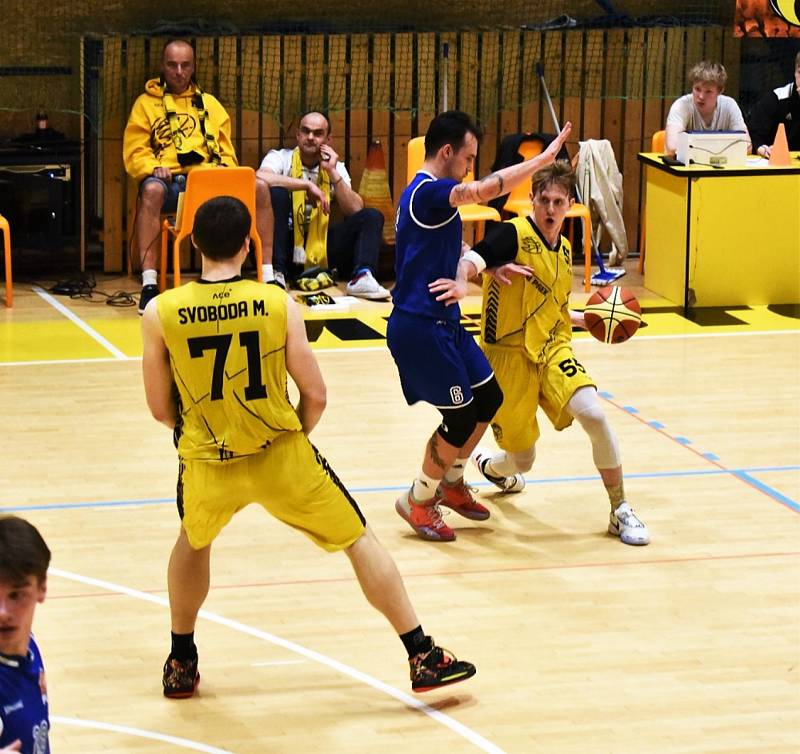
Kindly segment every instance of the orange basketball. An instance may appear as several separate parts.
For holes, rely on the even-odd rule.
[[[596,339],[606,343],[620,343],[629,339],[639,327],[641,322],[641,307],[638,301],[631,291],[623,287],[615,286],[606,286],[593,293],[588,300],[584,312],[585,323],[588,330]]]

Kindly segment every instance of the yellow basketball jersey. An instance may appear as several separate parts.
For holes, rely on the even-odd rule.
[[[171,367],[180,402],[180,414],[178,450],[182,458],[222,461],[255,453],[269,445],[281,432],[301,430],[300,422],[288,398],[285,347],[287,328],[286,293],[278,287],[237,278],[223,282],[193,282],[157,296],[158,311],[171,361]]]
[[[511,285],[502,284],[489,275],[484,275],[482,316],[483,328],[483,343],[491,345],[514,346],[524,347],[531,359],[537,362],[544,361],[551,348],[571,342],[572,331],[568,308],[572,282],[570,243],[561,235],[555,249],[551,249],[536,227],[526,218],[515,218],[509,221],[517,230],[518,248],[515,262],[530,267],[533,271],[532,277],[513,276]]]

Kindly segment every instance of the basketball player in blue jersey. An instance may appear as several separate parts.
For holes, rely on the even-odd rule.
[[[152,415],[174,431],[179,456],[178,507],[182,525],[167,569],[172,626],[172,647],[163,669],[162,685],[167,698],[192,697],[199,682],[197,651],[194,641],[195,620],[209,590],[211,543],[236,512],[253,501],[263,506],[271,515],[307,536],[324,550],[347,553],[366,598],[394,626],[408,654],[413,691],[421,692],[465,680],[475,674],[475,667],[440,648],[423,632],[393,560],[371,531],[359,507],[307,436],[325,411],[326,388],[307,339],[300,309],[283,289],[243,279],[240,271],[249,249],[250,216],[244,204],[231,197],[218,197],[200,205],[191,238],[202,254],[202,279],[160,294],[147,305],[143,318],[143,370],[146,398]],[[296,408],[289,402],[286,376],[290,374],[301,396]]]
[[[0,754],[19,752],[26,754],[49,754],[49,715],[44,666],[40,652],[31,632],[36,606],[45,600],[47,571],[50,561],[50,551],[36,528],[28,522],[15,516],[2,516],[0,520]]]
[[[482,346],[504,394],[503,404],[491,422],[495,438],[502,451],[494,454],[477,447],[472,458],[483,476],[503,491],[519,491],[521,474],[531,469],[536,455],[535,446],[540,434],[536,411],[541,407],[557,431],[564,430],[576,419],[590,438],[594,461],[605,487],[611,507],[608,531],[630,545],[647,545],[650,533],[625,499],[622,469],[617,440],[599,403],[595,384],[572,350],[572,326],[586,327],[582,313],[568,310],[572,283],[571,253],[569,243],[560,233],[575,184],[575,175],[568,161],[559,161],[536,172],[532,180],[532,215],[504,222],[492,229],[474,250],[494,273],[483,277]]]
[[[404,395],[409,405],[423,400],[437,408],[444,418],[426,445],[422,466],[409,491],[396,500],[395,510],[421,538],[432,541],[453,541],[457,535],[441,518],[440,504],[471,520],[486,520],[490,512],[474,499],[463,477],[465,464],[503,399],[492,369],[471,335],[461,326],[457,292],[466,290],[466,269],[484,269],[481,257],[462,247],[462,227],[458,206],[488,201],[511,191],[517,184],[530,178],[535,170],[552,162],[571,130],[569,122],[544,152],[529,160],[502,169],[482,179],[464,184],[460,182],[474,166],[481,132],[466,113],[448,110],[433,119],[425,136],[425,159],[422,167],[402,195],[398,207],[396,237],[396,284],[392,292],[394,307],[387,326],[387,342],[398,369]],[[468,267],[460,262],[472,260]]]

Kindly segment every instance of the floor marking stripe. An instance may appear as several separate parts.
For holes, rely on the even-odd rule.
[[[506,754],[500,748],[463,724],[413,697],[383,682],[332,658],[296,643],[201,608],[199,617],[261,640],[268,642],[313,661],[317,662],[353,679],[361,682],[399,701],[405,705],[421,712],[465,739],[478,748],[491,754]],[[48,574],[96,587],[169,608],[168,599],[110,582],[50,567]]]
[[[38,286],[33,286],[33,291],[81,329],[118,359],[124,360],[128,358],[124,353],[106,339],[74,313],[42,288]]]
[[[76,727],[101,730],[116,733],[120,733],[172,744],[185,748],[210,754],[232,754],[229,750],[223,749],[174,736],[162,734],[133,727],[102,722],[54,715],[50,715],[50,721],[59,724],[68,725]]]
[[[148,506],[167,504],[173,505],[177,502],[174,497],[149,499],[101,501],[86,501],[74,503],[63,503],[19,504],[0,505],[0,511],[68,510],[94,508],[114,508]],[[676,471],[646,472],[632,472],[624,474],[627,479],[648,479],[730,475],[742,478],[755,473],[775,473],[800,471],[800,466],[783,466],[730,469],[714,464],[719,468]],[[541,485],[586,482],[596,483],[600,478],[598,474],[577,476],[540,478],[526,477],[526,484],[531,485]],[[353,494],[378,494],[402,491],[408,489],[408,482],[388,485],[349,486],[348,491]],[[481,488],[496,489],[494,485],[486,481],[476,481],[469,484]]]

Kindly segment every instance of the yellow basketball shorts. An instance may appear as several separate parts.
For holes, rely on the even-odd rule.
[[[357,504],[344,487],[325,459],[314,447],[303,432],[287,432],[280,435],[261,453],[221,462],[180,459],[177,493],[178,509],[191,546],[200,549],[210,544],[238,511],[253,502],[260,504],[273,516],[304,534],[326,551],[336,551],[349,547],[364,533],[366,522]]]
[[[491,424],[495,439],[500,448],[508,452],[519,452],[527,450],[534,446],[540,435],[536,408],[542,408],[556,430],[562,430],[572,423],[573,417],[566,407],[569,401],[578,388],[595,385],[568,345],[552,350],[544,363],[534,363],[522,348],[484,345],[484,350],[504,395],[503,402]]]

